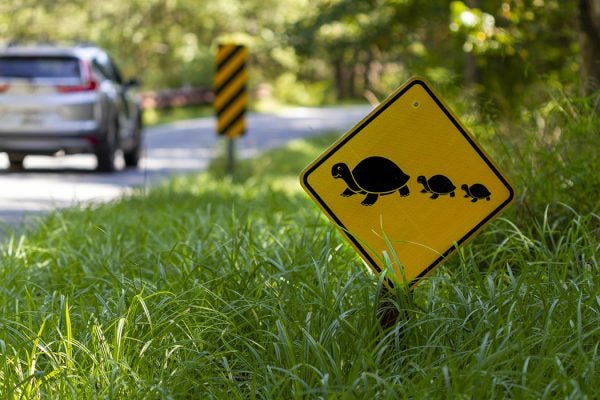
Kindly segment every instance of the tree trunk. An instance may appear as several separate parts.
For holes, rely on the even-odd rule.
[[[579,8],[580,36],[582,64],[582,71],[583,89],[585,94],[589,95],[600,88],[600,0],[579,0]]]
[[[355,98],[356,96],[356,84],[357,70],[356,66],[349,66],[347,69],[347,82],[348,86],[347,87],[347,94],[348,98]]]
[[[345,96],[345,91],[344,72],[343,59],[339,58],[334,60],[333,64],[334,72],[334,77],[336,93],[337,100],[342,100]]]
[[[344,53],[338,58],[333,61],[337,99],[340,100],[351,98],[355,89],[355,81],[354,83],[355,75],[354,66],[347,66],[348,63]]]
[[[474,52],[465,53],[464,80],[465,88],[472,88],[480,82],[480,78],[479,69],[477,63],[477,57]],[[467,0],[467,6],[471,8],[475,8],[479,9],[481,5],[480,0]]]

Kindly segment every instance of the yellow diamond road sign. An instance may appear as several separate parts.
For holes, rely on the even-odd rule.
[[[302,186],[323,211],[337,226],[370,267],[379,272],[391,265],[397,279],[413,286],[443,261],[456,247],[471,238],[487,223],[497,216],[513,199],[514,191],[495,165],[455,116],[424,80],[415,77],[402,86],[305,169],[301,175]]]

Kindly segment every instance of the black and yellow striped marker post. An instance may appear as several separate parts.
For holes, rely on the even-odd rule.
[[[230,44],[219,44],[216,59],[217,68],[214,81],[215,89],[214,107],[217,115],[217,134],[227,138],[227,171],[232,173],[234,160],[234,139],[246,133],[246,121],[245,117],[248,99],[246,87],[247,79],[246,63],[248,58],[248,50],[244,45]]]

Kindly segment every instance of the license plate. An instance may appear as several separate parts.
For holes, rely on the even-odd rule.
[[[21,123],[23,125],[41,125],[43,122],[43,115],[37,112],[26,112],[22,114]]]

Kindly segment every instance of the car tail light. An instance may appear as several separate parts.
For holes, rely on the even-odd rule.
[[[8,90],[9,86],[8,84],[4,84],[0,83],[0,93],[4,92]]]
[[[96,81],[95,80],[91,80],[81,85],[65,86],[59,86],[58,85],[57,90],[62,93],[76,92],[93,91],[97,89],[98,85]]]
[[[90,135],[88,136],[84,136],[84,139],[89,143],[93,145],[99,144],[98,143],[99,141],[97,136]]]
[[[83,83],[79,85],[65,85],[57,86],[57,90],[62,93],[78,92],[93,91],[98,88],[98,82],[93,77],[90,65],[86,61],[81,61],[80,65],[83,72]]]

